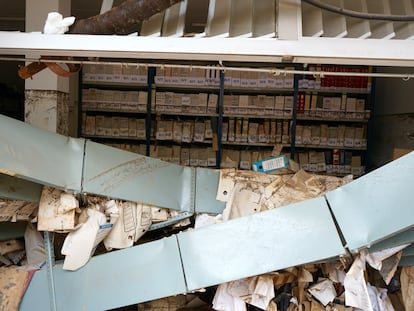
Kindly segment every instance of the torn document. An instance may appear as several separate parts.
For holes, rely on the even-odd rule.
[[[107,250],[116,249],[121,249],[133,246],[134,243],[143,235],[146,233],[151,225],[151,206],[140,203],[132,202],[120,202],[119,207],[119,216],[118,220],[108,235],[104,240],[104,244]]]
[[[104,214],[92,208],[88,208],[86,212],[87,212],[88,217],[87,221],[76,230],[68,234],[62,246],[61,252],[65,257],[63,268],[65,270],[69,270],[74,271],[85,265],[91,257],[95,242],[100,226],[106,224],[106,218]]]
[[[370,300],[366,283],[364,276],[365,266],[365,260],[362,256],[358,256],[354,261],[351,267],[347,273],[345,277],[344,283],[345,291],[345,301],[346,305],[361,309],[365,311],[373,311],[372,305]]]
[[[406,244],[387,249],[382,250],[377,252],[369,253],[365,250],[361,251],[364,255],[366,259],[366,262],[372,267],[377,270],[381,270],[382,266],[382,262],[386,259],[401,251],[408,246],[409,246],[409,244]]]
[[[220,284],[217,289],[213,301],[213,308],[218,311],[247,311],[247,308],[245,303],[240,297],[231,295],[228,290],[229,284],[230,283],[223,283],[225,284]]]
[[[220,310],[227,311],[236,310],[234,311],[247,310],[246,303],[254,306],[263,310],[266,310],[275,295],[272,275],[260,275],[262,276],[257,276],[230,282],[229,283],[221,284],[217,290],[213,301],[215,309]]]
[[[371,285],[368,283],[367,287],[373,310],[378,311],[394,311],[394,307],[392,305],[391,301],[388,296],[387,291],[387,289],[381,288],[376,287]]]
[[[308,289],[309,293],[325,306],[329,304],[331,302],[333,302],[337,295],[335,288],[331,280],[327,279],[325,279],[312,286]]]
[[[38,219],[38,223],[37,227],[39,231],[50,231],[67,232],[75,228],[75,211],[79,206],[78,200],[73,195],[51,187],[43,187],[39,205]]]

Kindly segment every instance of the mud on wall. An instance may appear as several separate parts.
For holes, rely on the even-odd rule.
[[[57,91],[33,90],[25,90],[25,122],[44,129],[64,135],[69,135],[69,94]]]

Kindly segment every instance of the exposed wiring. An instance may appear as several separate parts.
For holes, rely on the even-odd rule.
[[[361,19],[372,20],[394,21],[395,22],[407,22],[414,21],[414,15],[390,15],[386,14],[368,13],[359,12],[339,7],[322,2],[318,0],[301,0],[301,1],[324,10],[330,11],[330,12]]]

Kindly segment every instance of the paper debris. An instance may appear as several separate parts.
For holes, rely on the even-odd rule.
[[[247,184],[239,182],[234,187],[229,199],[223,212],[223,221],[240,217],[247,216],[260,212],[260,202],[262,195],[264,192],[264,188],[259,185],[253,184]]]
[[[39,231],[52,231],[67,232],[74,229],[75,225],[75,209],[79,207],[79,203],[73,195],[51,187],[43,187],[39,205],[38,219],[38,223],[37,227]]]
[[[118,220],[108,235],[104,240],[104,244],[107,250],[116,249],[120,249],[130,247],[148,230],[151,224],[151,206],[134,202],[121,202],[119,205],[119,216]]]
[[[372,267],[377,270],[381,270],[383,261],[388,258],[399,252],[408,246],[410,244],[406,244],[404,245],[382,250],[377,252],[370,253],[369,254],[367,250],[362,250],[361,253],[365,256],[366,260],[367,263]]]
[[[308,290],[312,295],[313,296],[325,306],[336,298],[337,294],[335,289],[331,280],[327,279],[324,280],[310,287]]]
[[[42,236],[39,231],[37,231],[33,224],[29,222],[27,225],[24,236],[25,246],[26,252],[27,264],[21,269],[28,270],[34,270],[38,269],[43,266],[46,260],[46,254],[44,240]]]
[[[370,299],[372,304],[373,310],[378,311],[394,311],[394,309],[389,298],[387,294],[387,290],[383,288],[378,288],[369,284],[367,286]]]
[[[63,18],[62,14],[61,14],[57,12],[49,12],[44,26],[43,33],[46,34],[63,34],[69,30],[69,26],[70,26],[74,23],[75,19],[75,17],[69,17]]]
[[[25,286],[29,276],[28,272],[20,270],[13,266],[9,267],[0,267],[0,310],[4,310],[17,311],[25,290]]]
[[[405,309],[405,311],[414,311],[414,266],[407,266],[402,268],[400,277],[401,287],[401,292]]]
[[[247,311],[247,308],[245,302],[239,297],[231,295],[228,290],[229,283],[223,283],[225,284],[220,284],[217,289],[213,301],[213,308],[218,311]]]
[[[65,270],[75,271],[85,265],[93,254],[93,252],[97,244],[103,239],[101,231],[103,231],[107,234],[107,230],[111,228],[112,224],[109,223],[108,225],[106,215],[94,207],[89,207],[86,211],[88,219],[85,223],[76,230],[69,233],[65,239],[62,247],[61,252],[65,257],[63,268]]]
[[[22,250],[24,249],[24,245],[21,240],[13,239],[12,240],[2,241],[0,241],[0,255],[4,255],[11,252]]]
[[[194,229],[196,229],[210,225],[215,224],[221,223],[222,221],[222,215],[220,214],[216,215],[202,214],[197,214],[196,217],[195,222]]]
[[[10,221],[14,222],[22,220],[29,220],[34,213],[37,208],[37,204],[33,203],[29,203],[25,201],[11,200],[0,201],[0,222]]]
[[[275,295],[274,291],[273,276],[271,275],[263,275],[259,276],[243,279],[219,285],[213,301],[213,307],[218,310],[228,311],[235,310],[233,311],[247,310],[246,303],[254,306],[263,310],[266,310]]]
[[[364,276],[365,264],[365,260],[362,256],[358,256],[354,261],[351,267],[347,273],[344,281],[345,293],[345,299],[346,305],[361,309],[365,311],[373,311],[367,288]]]

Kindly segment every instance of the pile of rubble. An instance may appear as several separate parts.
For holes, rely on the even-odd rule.
[[[138,310],[221,310],[226,311],[265,310],[269,311],[366,310],[385,311],[414,310],[414,303],[411,292],[414,276],[412,267],[398,267],[403,249],[410,245],[402,245],[393,248],[371,253],[366,249],[330,260],[292,267],[200,289],[195,292],[138,304]],[[86,195],[81,196],[44,186],[39,204],[16,201],[4,201],[0,203],[0,218],[3,222],[20,223],[25,225],[24,238],[14,238],[0,243],[0,290],[3,296],[2,305],[17,305],[34,271],[45,268],[46,255],[42,232],[55,232],[55,246],[55,257],[63,259],[63,270],[75,271],[88,264],[91,257],[129,247],[160,237],[171,232],[167,230],[151,231],[151,226],[176,218],[179,212],[144,204]],[[222,213],[217,215],[199,214],[191,218],[175,222],[168,227],[172,230],[192,230],[274,209],[294,203],[322,196],[327,192],[344,185],[353,179],[349,176],[341,178],[311,174],[301,170],[293,174],[277,175],[223,168],[220,172],[220,180],[216,198],[227,203]],[[21,285],[10,289],[11,282]]]

